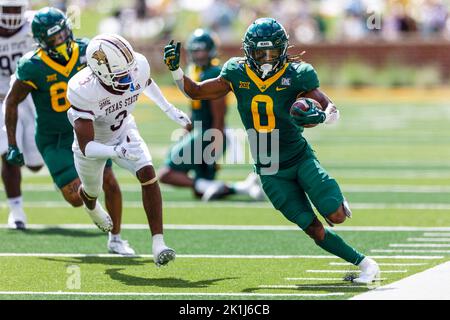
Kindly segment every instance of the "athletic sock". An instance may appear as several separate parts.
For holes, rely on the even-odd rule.
[[[316,243],[317,245],[326,251],[341,258],[350,263],[357,265],[361,263],[365,256],[352,247],[347,244],[342,238],[333,231],[325,227],[325,235],[324,240],[319,242],[317,240]]]
[[[121,238],[120,233],[116,234],[111,234],[113,233],[109,232],[109,240],[114,242],[119,241],[121,241]]]
[[[10,211],[23,210],[23,201],[22,196],[18,196],[20,197],[8,198],[8,206],[9,204]]]
[[[155,250],[163,247],[167,247],[164,241],[163,234],[154,234],[152,238],[152,246],[153,252],[157,251],[159,250]]]

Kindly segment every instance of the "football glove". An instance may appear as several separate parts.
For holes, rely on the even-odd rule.
[[[326,113],[315,106],[313,105],[312,104],[308,111],[296,110],[296,112],[292,117],[295,124],[299,126],[318,124],[323,123],[326,119]]]
[[[177,42],[175,46],[174,41],[175,40],[171,40],[171,41],[164,49],[164,61],[165,63],[168,67],[170,71],[174,71],[178,69],[180,65],[180,59],[181,43]]]
[[[176,122],[183,127],[187,127],[186,126],[191,124],[191,121],[188,115],[182,111],[176,108],[177,107],[172,107],[165,111],[165,112],[170,119]]]
[[[124,142],[114,147],[114,151],[116,152],[118,158],[126,160],[136,161],[140,159],[143,152],[141,147],[140,146],[140,142],[134,141],[130,142]]]
[[[15,145],[9,145],[6,158],[7,162],[13,165],[19,166],[23,166],[24,164],[24,159],[23,155],[20,151],[18,147]]]

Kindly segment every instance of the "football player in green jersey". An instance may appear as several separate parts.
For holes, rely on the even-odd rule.
[[[33,37],[38,46],[37,50],[30,52],[19,60],[16,72],[16,78],[6,98],[6,109],[5,120],[9,146],[6,160],[13,165],[23,165],[23,155],[17,146],[16,130],[18,106],[30,93],[36,107],[36,131],[35,136],[36,144],[49,170],[54,182],[60,190],[65,200],[73,206],[78,207],[82,206],[83,202],[79,194],[80,181],[74,163],[72,145],[74,139],[72,127],[67,117],[67,111],[71,106],[66,96],[69,79],[87,65],[86,50],[88,43],[88,39],[74,39],[70,23],[64,13],[57,9],[47,7],[38,11],[35,15],[32,22],[32,31]],[[110,252],[125,254],[134,254],[133,250],[126,241],[120,239],[120,230],[122,211],[122,201],[121,192],[112,170],[110,162],[105,168],[103,187],[105,192],[106,206],[112,218],[99,206],[97,211],[87,210],[95,224],[104,232],[110,232],[108,247]]]
[[[237,182],[233,184],[215,180],[218,166],[216,161],[206,161],[202,158],[196,161],[196,154],[204,154],[205,149],[213,143],[215,148],[214,160],[221,156],[225,152],[226,146],[224,135],[227,104],[225,96],[214,100],[194,100],[191,105],[193,126],[187,128],[190,132],[171,148],[164,167],[159,171],[159,180],[163,183],[175,186],[192,188],[197,196],[201,196],[204,201],[221,198],[234,194],[241,194],[248,195],[257,200],[261,200],[263,193],[255,174],[251,173],[245,181]],[[202,81],[215,78],[220,75],[221,70],[217,56],[217,47],[213,35],[206,29],[196,29],[188,39],[187,46],[189,61],[188,72],[195,81]],[[211,142],[203,137],[213,130],[219,131],[214,135],[215,141]],[[191,171],[195,171],[194,179],[187,174]]]
[[[197,83],[185,75],[179,67],[180,57],[180,43],[170,43],[165,48],[164,57],[165,63],[171,71],[174,79],[180,89],[193,99],[217,99],[232,91],[237,98],[239,114],[249,136],[250,145],[255,162],[255,168],[260,177],[264,191],[275,208],[304,231],[323,249],[361,268],[361,274],[352,281],[360,283],[371,283],[379,277],[379,267],[375,261],[365,256],[349,245],[333,231],[323,226],[314,213],[311,202],[322,216],[331,224],[342,224],[351,214],[350,208],[345,200],[337,183],[319,163],[310,145],[302,135],[305,126],[336,121],[338,117],[338,111],[331,101],[319,88],[319,80],[313,67],[309,64],[302,62],[298,56],[289,56],[287,52],[289,44],[288,36],[282,25],[272,18],[260,18],[250,25],[243,40],[244,58],[231,58],[224,66],[220,75],[216,78]],[[314,106],[302,116],[290,117],[290,108],[299,96],[314,99],[320,103],[324,111]],[[264,141],[271,143],[265,147]]]

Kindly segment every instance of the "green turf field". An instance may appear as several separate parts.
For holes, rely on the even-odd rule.
[[[130,174],[115,166],[124,194],[124,229],[122,233],[141,256],[132,259],[106,255],[106,236],[98,231],[82,209],[72,209],[65,204],[45,171],[36,176],[24,171],[24,190],[25,206],[31,229],[25,232],[10,231],[2,227],[0,231],[0,299],[303,299],[347,299],[370,288],[342,280],[357,269],[330,255],[314,245],[306,236],[287,221],[266,202],[253,202],[242,197],[206,204],[196,201],[189,190],[162,187],[165,206],[166,242],[177,250],[178,257],[172,265],[157,269],[152,262],[150,236],[141,204],[139,186]],[[450,116],[447,100],[421,98],[399,99],[389,95],[373,101],[336,94],[334,100],[342,112],[339,125],[309,129],[306,134],[325,168],[336,177],[353,209],[354,217],[337,230],[346,240],[365,253],[376,258],[382,268],[381,285],[387,284],[434,266],[450,259],[450,138],[446,133]],[[150,146],[156,167],[161,165],[170,142],[170,135],[177,125],[164,117],[157,107],[141,103],[135,114],[141,133]],[[251,169],[250,165],[224,165],[219,177],[228,180],[244,179]],[[237,111],[230,105],[228,117],[229,127],[240,128]],[[0,224],[6,222],[8,212],[1,192]],[[74,273],[80,275],[79,286],[73,286]]]

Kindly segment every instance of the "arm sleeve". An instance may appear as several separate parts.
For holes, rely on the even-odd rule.
[[[227,61],[222,68],[221,73],[220,71],[220,76],[229,82],[231,82],[232,78],[232,76],[231,75],[234,62],[233,59],[231,59]]]

